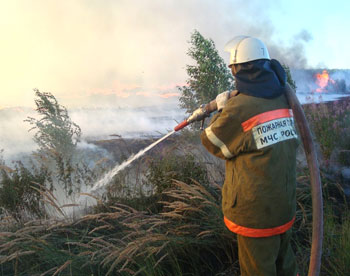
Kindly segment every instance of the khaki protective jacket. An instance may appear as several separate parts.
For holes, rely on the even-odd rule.
[[[230,98],[221,113],[216,114],[212,120],[210,126],[201,133],[201,141],[208,151],[218,157],[226,160],[226,171],[225,180],[222,191],[222,207],[226,226],[232,231],[243,236],[254,237],[265,237],[283,233],[292,227],[295,218],[296,200],[296,150],[299,143],[292,112],[284,95],[271,99],[260,98],[241,94]]]

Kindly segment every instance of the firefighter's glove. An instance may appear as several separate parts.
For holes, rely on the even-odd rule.
[[[226,104],[229,98],[230,92],[228,91],[224,91],[226,92],[223,92],[217,95],[216,100],[217,105],[217,109],[218,111],[222,111],[222,110]]]
[[[192,114],[187,120],[190,124],[191,123],[195,121],[200,121],[204,119],[210,115],[206,112],[204,105],[202,105],[202,106],[195,110]]]

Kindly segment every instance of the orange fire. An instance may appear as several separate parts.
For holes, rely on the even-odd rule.
[[[329,76],[329,72],[328,74],[327,70],[323,70],[322,74],[318,73],[316,75],[316,84],[320,87],[316,89],[316,92],[324,92],[325,90],[325,89],[329,83],[335,83],[334,80],[332,80]]]

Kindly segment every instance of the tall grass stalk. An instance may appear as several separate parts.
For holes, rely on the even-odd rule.
[[[123,204],[116,204],[112,206],[105,206],[106,212],[87,215],[74,222],[60,221],[31,221],[15,232],[1,232],[0,237],[0,262],[2,275],[27,275],[24,273],[43,275],[122,275],[194,275],[208,275],[208,271],[214,275],[222,271],[236,260],[235,249],[235,241],[232,234],[225,227],[222,222],[221,208],[219,204],[220,189],[216,187],[202,186],[196,182],[189,184],[174,180],[174,188],[164,191],[164,201],[160,202],[163,206],[162,213],[152,213],[144,211],[139,211]]]
[[[349,271],[350,263],[350,214],[348,210],[344,212],[342,217],[338,217],[334,212],[331,206],[326,206],[325,215],[326,218],[324,227],[325,233],[324,237],[325,245],[325,249],[323,261],[323,268],[325,272],[329,275],[340,276],[346,275]]]
[[[106,202],[97,198],[98,206],[82,218],[74,220],[66,218],[63,207],[58,204],[56,199],[50,191],[42,186],[33,183],[33,188],[63,219],[49,219],[45,217],[19,223],[14,222],[11,226],[0,229],[0,276],[15,275],[146,275],[215,275],[219,276],[239,275],[237,252],[235,236],[227,230],[224,224],[220,203],[221,189],[216,182],[222,175],[205,181],[201,183],[190,178],[204,174],[176,174],[178,167],[171,165],[171,174],[160,173],[156,179],[164,182],[159,194],[136,198],[128,197],[123,200],[117,200]],[[321,275],[346,275],[349,264],[349,222],[350,214],[344,193],[337,180],[322,172],[323,191],[325,204],[325,237]],[[296,222],[293,228],[293,246],[296,253],[300,275],[307,275],[311,244],[312,207],[309,176],[307,171],[299,170],[297,190],[297,207]],[[182,175],[182,181],[170,179]]]
[[[345,100],[328,103],[324,103],[316,104],[314,103],[304,106],[305,113],[315,135],[316,139],[319,143],[325,159],[329,160],[334,149],[350,150],[350,99],[345,99]]]

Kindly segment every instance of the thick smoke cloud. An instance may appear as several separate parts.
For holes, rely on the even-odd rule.
[[[63,100],[62,104],[80,106],[82,102],[86,105],[94,104],[94,100],[88,101],[91,95],[117,95],[121,103],[133,95],[143,95],[154,96],[154,102],[161,102],[160,93],[175,93],[177,84],[183,84],[186,79],[185,65],[191,62],[186,53],[191,32],[196,29],[206,37],[213,39],[221,55],[227,60],[229,55],[223,52],[224,44],[236,35],[245,34],[259,37],[267,43],[273,55],[291,66],[301,67],[307,64],[303,50],[306,31],[282,48],[273,25],[269,20],[269,11],[278,8],[279,1],[235,1],[225,0],[221,1],[201,0],[176,1],[164,0],[141,0],[136,3],[124,0],[116,1],[48,1],[40,0],[33,3],[18,1],[12,1],[3,6],[0,16],[5,23],[1,25],[0,30],[4,38],[0,57],[3,63],[9,65],[0,72],[4,79],[0,86],[0,90],[9,95],[1,100],[1,105],[30,105],[32,100],[32,88],[53,92],[57,97]],[[140,102],[138,98],[129,101],[133,106],[138,106]],[[174,88],[160,91],[162,87],[170,85]]]
[[[36,145],[32,139],[33,137],[32,133],[28,133],[30,126],[23,121],[26,117],[26,113],[32,115],[31,109],[23,108],[12,108],[10,109],[4,109],[0,110],[0,150],[4,150],[2,157],[8,162],[17,160],[21,160],[20,155],[23,153],[29,153],[36,149]]]
[[[267,42],[270,53],[272,57],[278,60],[282,63],[292,68],[296,69],[309,68],[307,58],[305,52],[305,48],[306,44],[312,40],[312,34],[306,30],[302,30],[292,38],[290,43],[286,45],[282,43],[278,44],[272,41],[268,40]]]
[[[186,65],[192,62],[186,53],[189,46],[190,35],[196,28],[204,37],[213,39],[220,54],[227,61],[229,54],[223,51],[225,43],[235,36],[243,34],[259,37],[267,44],[273,57],[292,67],[298,68],[307,66],[304,47],[313,37],[307,30],[302,30],[294,36],[289,43],[279,41],[274,26],[269,19],[269,10],[279,8],[279,1],[261,1],[225,0],[221,1],[201,0],[174,1],[170,0],[110,1],[79,0],[75,1],[49,1],[39,0],[33,2],[9,1],[0,8],[0,30],[4,39],[0,56],[2,63],[8,65],[1,67],[0,74],[3,78],[0,84],[0,106],[33,106],[34,100],[33,88],[37,87],[41,91],[51,91],[61,104],[69,108],[72,119],[81,126],[85,137],[106,137],[111,134],[120,134],[165,131],[173,127],[171,119],[181,120],[182,111],[178,109],[177,85],[184,85],[186,78]],[[0,126],[1,134],[0,147],[5,149],[5,154],[14,155],[22,151],[29,152],[36,148],[32,140],[32,133],[28,133],[28,127],[23,121],[31,112],[27,112],[0,117]],[[159,117],[158,122],[154,123],[153,117]]]
[[[95,140],[110,139],[118,137],[127,138],[147,138],[161,135],[166,133],[174,128],[184,117],[184,112],[173,105],[166,104],[159,106],[148,106],[130,109],[126,107],[122,108],[78,108],[69,110],[69,115],[73,121],[79,125],[82,131],[82,141],[79,145],[79,148],[85,148],[89,150],[97,150],[97,148],[87,143]],[[36,112],[29,108],[9,108],[0,110],[0,150],[4,150],[2,155],[7,162],[21,160],[24,154],[28,155],[39,148],[33,141],[33,135],[38,130],[28,131],[32,126],[24,121],[28,116],[38,118]]]

